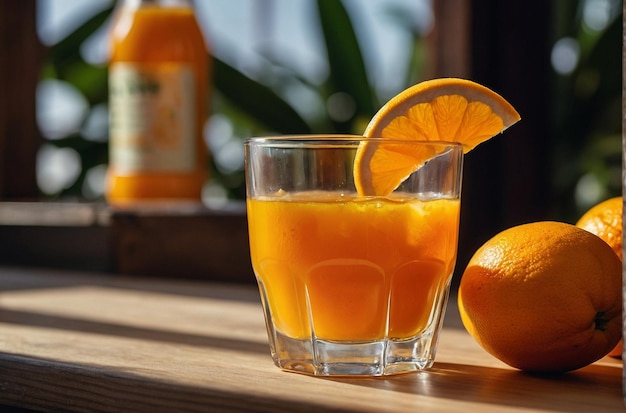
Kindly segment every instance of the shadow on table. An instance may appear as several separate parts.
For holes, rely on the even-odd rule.
[[[113,367],[109,369],[105,366],[72,365],[60,366],[58,362],[45,359],[1,354],[3,362],[0,366],[0,377],[9,377],[13,379],[4,384],[0,393],[0,405],[18,405],[31,409],[47,411],[87,411],[148,412],[153,413],[168,412],[206,412],[210,411],[229,412],[296,412],[301,413],[330,411],[323,406],[310,401],[293,399],[287,402],[272,397],[240,392],[207,386],[201,387],[170,381],[147,380],[140,375]],[[44,369],[49,372],[43,379],[34,380],[32,374],[25,370],[24,365],[31,369]],[[332,409],[333,413],[354,412],[354,410]],[[49,364],[54,364],[54,368],[47,368]]]
[[[612,403],[610,411],[624,411],[621,382],[622,374],[621,364],[616,361],[614,365],[594,364],[579,370],[559,375],[535,375],[515,370],[451,363],[435,363],[434,367],[428,371],[385,378],[361,379],[344,378],[331,380],[375,389],[414,394],[435,398],[452,399],[488,405],[516,407],[530,409],[569,412],[588,412],[597,410],[597,399]],[[588,397],[592,393],[596,403]]]
[[[161,342],[186,345],[203,348],[216,348],[263,354],[269,354],[268,344],[264,343],[180,332],[119,324],[32,312],[0,308],[0,323],[18,324],[22,326],[30,326],[92,334],[98,334],[110,337],[117,337],[137,339],[155,342]]]
[[[212,282],[199,280],[167,278],[153,278],[140,276],[122,275],[107,273],[44,269],[31,269],[19,267],[0,267],[0,292],[6,291],[48,289],[84,286],[98,286],[148,292],[163,293],[174,295],[201,297],[248,302],[260,302],[258,290],[254,285],[248,285]]]
[[[105,273],[91,273],[54,270],[29,269],[5,267],[0,267],[0,292],[6,291],[66,288],[84,286],[98,286],[126,290],[205,298],[254,303],[260,304],[260,298],[258,290],[254,285],[237,285],[194,280],[186,280],[138,277],[117,275]],[[456,295],[452,293],[449,300],[448,308],[445,315],[445,326],[449,328],[463,328],[458,313],[458,308],[456,302]]]

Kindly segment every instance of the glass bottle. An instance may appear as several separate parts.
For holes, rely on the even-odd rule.
[[[125,0],[119,4],[110,33],[109,98],[110,125],[109,158],[106,197],[111,205],[123,205],[168,200],[200,202],[203,183],[207,178],[207,149],[203,139],[203,126],[208,114],[210,60],[206,43],[191,3],[184,0]]]

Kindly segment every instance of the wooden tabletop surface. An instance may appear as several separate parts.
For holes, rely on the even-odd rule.
[[[275,367],[270,358],[262,312],[255,287],[205,282],[124,277],[117,275],[0,267],[0,406],[14,406],[43,411],[84,411],[215,412],[224,411],[295,412],[324,411],[347,412],[474,412],[590,412],[624,411],[621,360],[606,358],[580,370],[556,377],[533,376],[510,368],[483,351],[463,329],[453,299],[450,304],[434,368],[426,372],[382,378],[320,378],[284,372]]]

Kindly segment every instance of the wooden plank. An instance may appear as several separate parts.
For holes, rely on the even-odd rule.
[[[208,280],[255,284],[249,253],[247,222],[244,202],[234,203],[219,210],[209,209],[202,206],[177,205],[167,204],[128,209],[113,209],[99,203],[45,202],[0,202],[0,263],[12,265],[24,265],[82,270],[107,271],[144,276],[183,278],[198,278]]]
[[[460,280],[461,273],[474,252],[489,238],[508,227],[527,222],[550,219],[551,213],[551,152],[553,148],[550,93],[552,72],[550,64],[551,30],[554,2],[504,2],[500,0],[473,0],[471,8],[470,36],[471,78],[493,89],[507,99],[520,113],[522,120],[499,136],[484,143],[465,158],[464,169],[459,251],[456,280]]]
[[[16,265],[23,265],[60,268],[71,268],[77,270],[95,270],[99,271],[112,270],[110,255],[108,220],[108,213],[104,205],[95,203],[57,202],[0,202],[0,263]]]
[[[550,60],[551,37],[550,33],[553,2],[503,2],[499,0],[442,0],[432,2],[435,20],[433,29],[427,38],[429,49],[426,78],[452,76],[469,78],[495,90],[513,104],[522,116],[522,121],[505,132],[504,136],[495,138],[483,144],[465,158],[458,263],[453,283],[457,285],[467,262],[481,244],[501,230],[520,223],[550,218],[550,171],[551,127],[548,94],[551,73]]]
[[[387,412],[410,411],[435,412],[473,411],[490,412],[594,411],[611,412],[624,410],[621,392],[621,361],[606,358],[583,369],[558,377],[532,376],[509,368],[483,351],[460,326],[454,300],[450,304],[435,366],[428,372],[376,379],[335,378],[325,379],[282,372],[271,363],[258,293],[254,287],[219,284],[188,280],[138,279],[105,274],[38,271],[0,267],[0,404],[49,411],[185,411],[256,411],[275,412],[300,411]]]
[[[41,138],[36,121],[36,90],[45,50],[39,41],[36,31],[36,0],[24,0],[20,1],[0,1],[0,75],[0,199],[35,199],[39,194],[36,179],[36,156],[41,142]]]
[[[112,210],[110,220],[113,264],[115,271],[128,274],[190,278],[200,278],[219,281],[255,283],[250,259],[245,205],[242,203],[230,210],[215,211],[200,207],[168,209],[159,208],[155,209]]]
[[[109,220],[109,213],[107,208],[104,204],[98,203],[87,203],[69,202],[0,202],[0,226],[28,226],[73,227],[83,227],[107,225]]]
[[[471,77],[471,45],[472,41],[471,30],[471,0],[439,0],[432,3],[434,17],[435,21],[432,29],[427,36],[427,57],[425,71],[425,78],[450,77],[456,77],[467,78]]]

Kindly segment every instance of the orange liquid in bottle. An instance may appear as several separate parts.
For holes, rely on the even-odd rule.
[[[106,198],[110,204],[127,204],[146,201],[165,200],[200,201],[202,187],[207,177],[207,149],[202,137],[203,127],[208,111],[208,81],[210,66],[206,44],[191,7],[163,7],[151,3],[133,7],[123,6],[116,17],[111,34],[111,51],[109,83],[110,97],[110,155]]]

